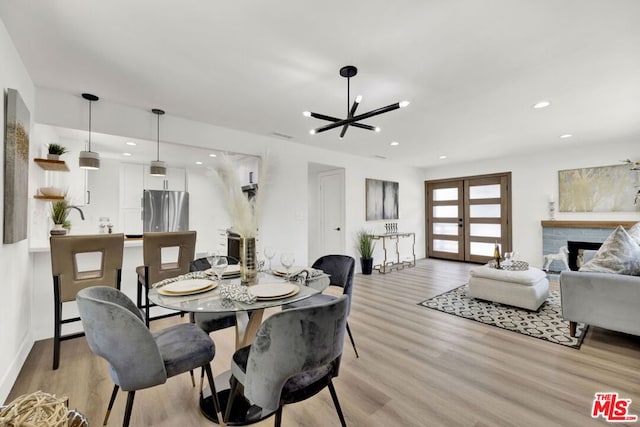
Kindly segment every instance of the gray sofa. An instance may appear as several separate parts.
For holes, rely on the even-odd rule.
[[[583,323],[608,329],[640,336],[640,276],[617,274],[571,271],[563,271],[560,276],[560,284],[563,318],[570,321],[570,336],[575,336],[577,322]],[[585,262],[592,257],[595,251],[584,251]]]

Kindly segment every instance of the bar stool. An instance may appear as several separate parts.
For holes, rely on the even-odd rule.
[[[187,231],[185,232],[152,232],[143,234],[143,266],[137,266],[136,271],[138,276],[137,297],[137,307],[144,310],[145,318],[145,323],[148,327],[150,321],[175,315],[182,314],[178,312],[150,317],[150,307],[156,305],[149,302],[148,296],[149,288],[154,283],[188,273],[195,256],[196,231]],[[163,262],[162,251],[171,249],[178,250],[176,261]]]
[[[61,341],[84,336],[84,332],[62,335],[62,325],[69,323],[80,321],[80,317],[62,318],[62,311],[63,303],[76,300],[76,294],[81,290],[88,287],[101,285],[120,289],[124,239],[124,234],[101,234],[97,235],[61,236],[51,236],[50,241],[54,297],[54,331],[53,370],[58,369],[59,363]],[[86,265],[91,265],[90,270],[82,269]],[[95,259],[96,254],[99,258]]]

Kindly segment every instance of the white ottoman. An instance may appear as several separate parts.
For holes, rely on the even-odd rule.
[[[536,311],[549,295],[549,284],[545,274],[542,270],[531,267],[527,270],[519,271],[499,270],[485,265],[471,271],[467,295],[471,297],[488,300]]]

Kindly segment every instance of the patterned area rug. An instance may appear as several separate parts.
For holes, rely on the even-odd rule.
[[[537,312],[493,302],[467,297],[467,284],[419,303],[422,306],[472,320],[554,343],[574,348],[579,349],[589,326],[579,323],[577,328],[576,337],[570,337],[569,332],[569,322],[562,319],[560,292],[556,290],[550,291],[549,296]]]

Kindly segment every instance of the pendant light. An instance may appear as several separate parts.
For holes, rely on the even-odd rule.
[[[158,109],[152,109],[152,113],[157,114],[157,160],[151,161],[150,168],[150,175],[155,176],[166,176],[166,164],[164,161],[160,161],[159,156],[159,122],[160,116],[165,114],[165,111]]]
[[[98,153],[91,151],[91,140],[92,106],[92,102],[100,100],[97,96],[87,93],[83,93],[82,96],[85,99],[89,101],[89,124],[88,128],[89,132],[88,147],[88,151],[81,151],[79,155],[79,167],[85,169],[96,170],[100,168],[100,158]]]

